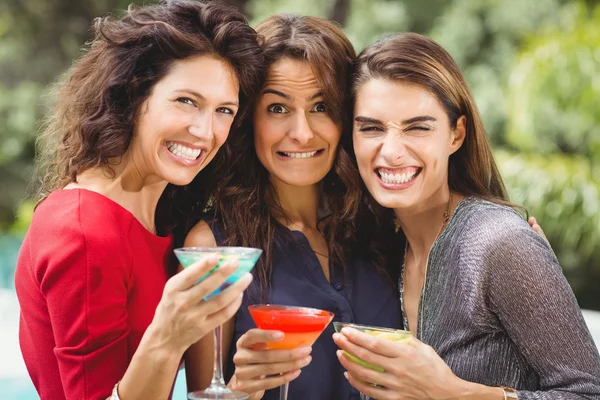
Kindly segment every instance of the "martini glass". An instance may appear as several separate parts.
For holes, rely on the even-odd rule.
[[[265,304],[263,305],[252,305],[248,307],[250,313],[254,321],[259,329],[268,330],[277,330],[283,332],[284,336],[283,340],[276,342],[270,342],[266,343],[267,349],[292,349],[304,346],[311,346],[325,329],[334,317],[333,313],[317,309],[302,307],[286,306]],[[287,400],[289,382],[280,387],[280,400]]]
[[[347,327],[352,328],[367,334],[377,337],[401,343],[408,344],[413,336],[412,332],[403,330],[399,330],[387,328],[361,325],[351,323],[339,322],[335,321],[333,324],[336,332],[341,333],[342,328]],[[355,362],[363,366],[380,372],[384,372],[384,369],[378,366],[365,362],[354,356],[346,352],[345,352],[348,357]],[[369,396],[360,393],[361,400],[370,400]],[[371,384],[375,386],[377,384]]]
[[[199,279],[197,283],[202,281],[221,266],[228,260],[235,259],[239,260],[239,267],[224,281],[222,285],[205,297],[205,301],[221,293],[240,279],[246,273],[250,272],[254,266],[262,252],[260,249],[237,247],[185,247],[173,250],[179,261],[184,268],[205,257],[212,255],[216,255],[219,261],[216,267]],[[214,360],[213,377],[210,385],[206,390],[188,393],[188,399],[207,400],[244,400],[248,399],[248,394],[230,389],[226,386],[223,378],[222,365],[222,335],[221,326],[214,328]]]

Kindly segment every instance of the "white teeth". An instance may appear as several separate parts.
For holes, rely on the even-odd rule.
[[[314,152],[297,153],[293,153],[281,152],[288,157],[293,158],[299,159],[304,158],[309,158],[314,157],[317,153],[317,151],[312,151]]]
[[[190,160],[196,160],[203,150],[199,149],[195,149],[179,144],[181,143],[168,142],[167,141],[166,145],[169,151],[175,155],[182,158]]]
[[[412,180],[415,176],[419,170],[415,168],[413,171],[401,173],[390,173],[380,170],[378,170],[379,175],[384,183],[395,184],[403,184],[408,182]]]

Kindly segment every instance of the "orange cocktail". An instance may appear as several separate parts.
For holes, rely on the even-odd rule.
[[[266,343],[268,349],[292,349],[303,346],[311,346],[325,329],[335,315],[330,312],[312,308],[272,305],[267,304],[265,305],[252,305],[248,307],[250,313],[258,328],[265,330],[277,330],[284,333],[284,337],[281,341]],[[287,400],[287,391],[288,383],[281,387],[280,396],[280,400]]]

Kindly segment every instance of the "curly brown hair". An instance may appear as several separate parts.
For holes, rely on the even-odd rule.
[[[267,19],[256,28],[265,54],[267,67],[284,57],[308,62],[312,68],[325,98],[329,113],[334,121],[342,130],[343,134],[332,169],[322,181],[322,188],[331,213],[327,221],[327,227],[324,233],[329,247],[331,265],[343,268],[349,249],[353,249],[355,226],[355,218],[360,197],[359,187],[360,177],[346,149],[350,144],[350,79],[355,53],[351,43],[334,23],[321,18],[293,15],[277,15]],[[252,114],[248,114],[239,128],[234,130],[240,133],[227,140],[234,152],[229,168],[222,170],[219,179],[220,183],[214,197],[213,206],[215,221],[222,230],[226,239],[225,245],[232,245],[262,248],[265,252],[255,269],[263,299],[271,278],[272,264],[272,253],[275,231],[278,223],[273,214],[273,208],[277,203],[277,196],[269,180],[268,172],[260,162],[254,150],[254,136]],[[201,210],[197,210],[197,217]]]
[[[93,26],[93,39],[88,43],[84,52],[55,88],[56,103],[48,118],[45,130],[38,140],[40,176],[42,180],[38,195],[38,204],[52,192],[76,180],[79,173],[92,168],[105,167],[107,173],[111,175],[110,161],[117,160],[127,151],[132,139],[136,114],[156,83],[162,79],[176,61],[207,54],[217,57],[228,63],[236,73],[240,86],[239,94],[241,107],[234,125],[243,119],[262,84],[264,71],[263,65],[264,59],[255,30],[250,27],[242,14],[233,8],[222,4],[187,0],[175,0],[138,8],[131,5],[121,18],[112,16],[95,19]],[[157,213],[165,221],[171,220],[170,215],[179,212],[189,217],[191,210],[184,210],[179,207],[173,187],[169,186],[161,199]],[[228,153],[227,149],[220,151],[213,162],[201,172],[199,179],[206,178],[205,192],[211,192],[211,171],[220,166]],[[156,225],[159,232],[167,229],[166,223]]]

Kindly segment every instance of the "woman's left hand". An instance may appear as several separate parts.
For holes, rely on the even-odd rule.
[[[383,368],[384,372],[380,372],[364,367],[353,361],[341,350],[337,351],[338,358],[347,371],[345,374],[351,385],[364,394],[380,400],[413,399],[433,399],[438,400],[456,398],[463,393],[464,381],[457,377],[432,348],[413,337],[409,344],[398,343],[386,339],[374,337],[351,328],[342,328],[342,334],[337,333],[333,335],[335,343],[343,350],[365,362]]]

